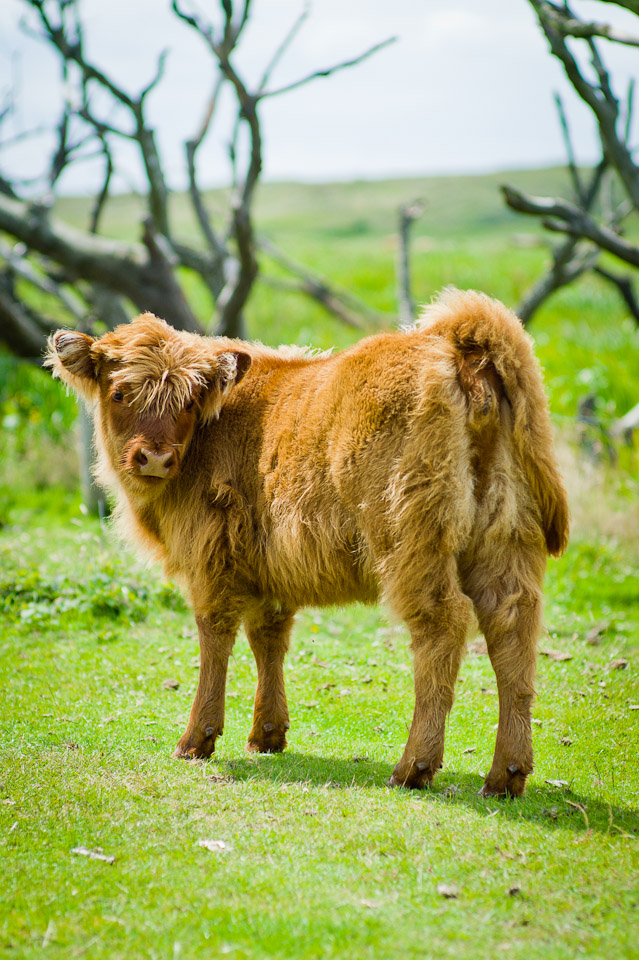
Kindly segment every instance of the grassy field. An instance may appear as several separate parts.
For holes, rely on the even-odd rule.
[[[496,682],[481,644],[471,639],[448,728],[445,764],[432,790],[417,794],[385,786],[406,737],[412,711],[412,678],[407,633],[377,608],[307,611],[299,616],[286,669],[292,726],[285,755],[256,757],[245,753],[255,682],[255,666],[244,636],[238,638],[230,669],[225,733],[211,762],[176,762],[169,756],[186,722],[197,679],[197,644],[192,617],[174,588],[134,558],[80,508],[72,443],[75,402],[43,374],[0,355],[0,916],[0,957],[191,958],[225,956],[245,958],[512,958],[639,957],[639,684],[639,522],[636,451],[623,450],[616,468],[591,462],[576,446],[575,414],[579,397],[592,392],[603,420],[623,413],[639,399],[639,335],[612,291],[590,278],[560,294],[540,313],[532,328],[544,367],[572,502],[575,529],[567,555],[549,565],[534,728],[536,763],[525,798],[515,801],[480,800],[476,795],[491,759],[497,718]],[[444,283],[479,287],[513,304],[543,269],[547,251],[512,238],[531,228],[501,209],[494,178],[442,178],[436,182],[267,187],[260,197],[261,227],[287,250],[390,314],[394,308],[394,206],[420,194],[430,204],[416,236],[415,293],[425,301]],[[307,302],[260,284],[250,305],[250,333],[268,342],[290,341],[342,347],[357,336]],[[134,236],[131,201],[121,200],[110,211],[112,233]],[[543,194],[546,171],[503,177]],[[65,213],[82,221],[83,202],[67,200]]]

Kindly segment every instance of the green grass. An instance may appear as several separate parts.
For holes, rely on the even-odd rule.
[[[239,637],[231,664],[226,728],[215,758],[205,763],[172,761],[169,756],[185,724],[197,677],[193,620],[173,591],[120,550],[67,498],[57,519],[48,510],[18,509],[0,536],[1,684],[0,864],[4,891],[0,913],[0,952],[8,957],[65,957],[198,957],[226,953],[240,957],[397,957],[482,957],[506,949],[512,957],[636,956],[639,807],[636,659],[639,645],[639,604],[634,573],[639,556],[636,547],[607,541],[573,543],[564,559],[551,565],[547,593],[548,635],[540,646],[572,655],[562,663],[541,655],[534,728],[536,765],[525,799],[509,802],[479,800],[476,793],[490,763],[497,712],[494,678],[486,655],[471,653],[464,663],[448,731],[445,765],[432,791],[421,794],[387,788],[386,781],[404,744],[413,704],[407,635],[375,608],[313,611],[300,614],[286,670],[293,725],[288,753],[272,758],[245,755],[256,673],[247,642]],[[112,865],[71,853],[79,845],[116,858]],[[212,853],[197,844],[202,839],[223,840],[227,848]],[[598,645],[586,642],[594,622],[602,627]],[[455,887],[457,898],[447,899],[437,891],[440,883]],[[609,665],[622,657],[630,663],[623,671]],[[179,680],[178,691],[163,688],[166,679]],[[566,780],[563,789],[545,781]]]
[[[4,958],[301,958],[512,958],[639,957],[636,931],[639,914],[639,709],[639,640],[637,450],[621,448],[618,467],[594,465],[577,448],[575,415],[580,397],[593,391],[604,422],[623,413],[639,400],[639,333],[612,289],[589,277],[552,298],[531,326],[543,366],[571,493],[575,530],[566,556],[548,566],[544,651],[570,655],[565,661],[541,654],[534,728],[536,765],[525,798],[508,802],[478,799],[477,792],[491,761],[497,716],[494,674],[485,655],[472,649],[463,665],[448,729],[445,764],[432,790],[418,794],[387,788],[386,781],[403,748],[412,711],[412,679],[407,633],[376,608],[306,611],[298,617],[286,672],[292,727],[285,755],[258,758],[245,753],[256,676],[247,641],[239,636],[230,668],[225,733],[211,762],[174,762],[169,756],[184,729],[197,679],[194,620],[173,588],[130,556],[80,508],[72,438],[76,402],[43,372],[0,356],[0,956]],[[428,207],[415,232],[414,293],[423,302],[446,283],[481,288],[513,305],[544,270],[548,251],[513,239],[534,226],[504,210],[495,187],[504,178],[534,193],[553,193],[566,183],[562,171],[533,171],[495,177],[325,185],[266,184],[259,193],[258,225],[291,254],[390,314],[394,311],[395,210],[401,201],[424,195]],[[249,333],[269,343],[294,342],[341,348],[359,337],[306,300],[258,283],[248,309]],[[135,200],[119,197],[109,208],[107,226],[113,236],[137,236]],[[204,322],[211,307],[197,282],[188,277],[190,295]],[[81,225],[87,202],[65,199],[60,211]],[[183,198],[176,197],[176,226],[186,234],[192,229]],[[78,846],[116,858],[113,864],[71,853]],[[221,839],[226,847],[213,853],[197,843]],[[437,890],[442,884],[456,888],[452,899]]]

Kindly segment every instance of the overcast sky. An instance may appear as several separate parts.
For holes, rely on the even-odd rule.
[[[551,92],[557,88],[565,97],[579,159],[590,163],[597,155],[594,124],[587,109],[573,95],[557,62],[550,56],[528,0],[315,0],[310,16],[272,79],[279,85],[352,56],[390,35],[398,35],[398,42],[364,63],[261,105],[264,140],[264,176],[269,179],[328,180],[498,170],[563,162],[564,151]],[[173,17],[167,0],[81,0],[89,56],[133,93],[152,77],[160,50],[170,48],[165,78],[149,99],[149,120],[156,126],[169,180],[176,188],[184,185],[183,142],[196,131],[214,74],[212,62],[200,38]],[[2,128],[3,139],[39,125],[51,125],[59,115],[61,91],[58,62],[48,47],[24,35],[18,25],[27,5],[21,0],[0,0],[0,91],[16,90],[16,112]],[[303,0],[253,0],[254,13],[237,60],[249,79],[254,81],[303,5]],[[202,183],[219,185],[228,179],[224,109],[200,158]],[[36,143],[21,143],[0,153],[0,169],[30,177],[41,170],[52,141],[42,138]],[[639,63],[639,51],[603,44],[621,94]],[[72,167],[61,185],[66,193],[92,189],[100,181],[100,167],[94,163]],[[632,27],[637,19],[608,4],[576,0],[577,11]],[[126,176],[117,183],[120,189],[139,182],[133,147],[123,142],[121,160]],[[199,0],[199,9],[216,17],[220,0]]]

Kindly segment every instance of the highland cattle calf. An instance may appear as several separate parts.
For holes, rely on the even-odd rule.
[[[257,663],[258,679],[249,751],[283,751],[290,723],[282,668],[295,612],[301,606],[383,601],[409,626],[414,660],[415,708],[407,744],[390,782],[416,788],[430,784],[442,763],[446,720],[473,613],[485,637],[499,692],[499,721],[494,759],[483,788],[484,795],[521,795],[533,761],[530,718],[546,556],[563,551],[567,540],[568,516],[565,492],[555,462],[546,399],[531,344],[518,319],[501,304],[479,293],[448,290],[425,311],[414,329],[371,336],[341,353],[326,355],[179,332],[148,313],[96,339],[77,332],[60,330],[51,339],[47,364],[94,409],[100,481],[115,494],[120,523],[132,541],[163,562],[166,574],[184,585],[193,607],[201,641],[199,682],[188,725],[175,750],[176,757],[209,757],[223,728],[227,665],[238,628],[242,622]]]

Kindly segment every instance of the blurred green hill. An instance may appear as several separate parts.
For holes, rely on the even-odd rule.
[[[507,171],[481,175],[428,177],[374,181],[361,180],[329,183],[272,182],[259,184],[255,209],[256,223],[281,243],[288,237],[318,241],[345,238],[379,238],[396,231],[397,206],[418,197],[426,202],[424,217],[415,227],[415,236],[430,236],[435,239],[464,239],[506,236],[510,233],[533,228],[533,220],[528,223],[505,207],[498,188],[501,183],[511,183],[523,190],[535,194],[567,194],[569,185],[565,167]],[[129,193],[111,198],[102,221],[105,234],[124,239],[135,239],[143,209],[142,199]],[[192,234],[198,232],[186,194],[175,193],[172,198],[172,217],[177,233]],[[57,214],[80,228],[86,222],[91,201],[84,197],[65,197],[57,203]],[[229,190],[219,189],[205,192],[205,199],[212,211],[223,209],[228,202]]]

